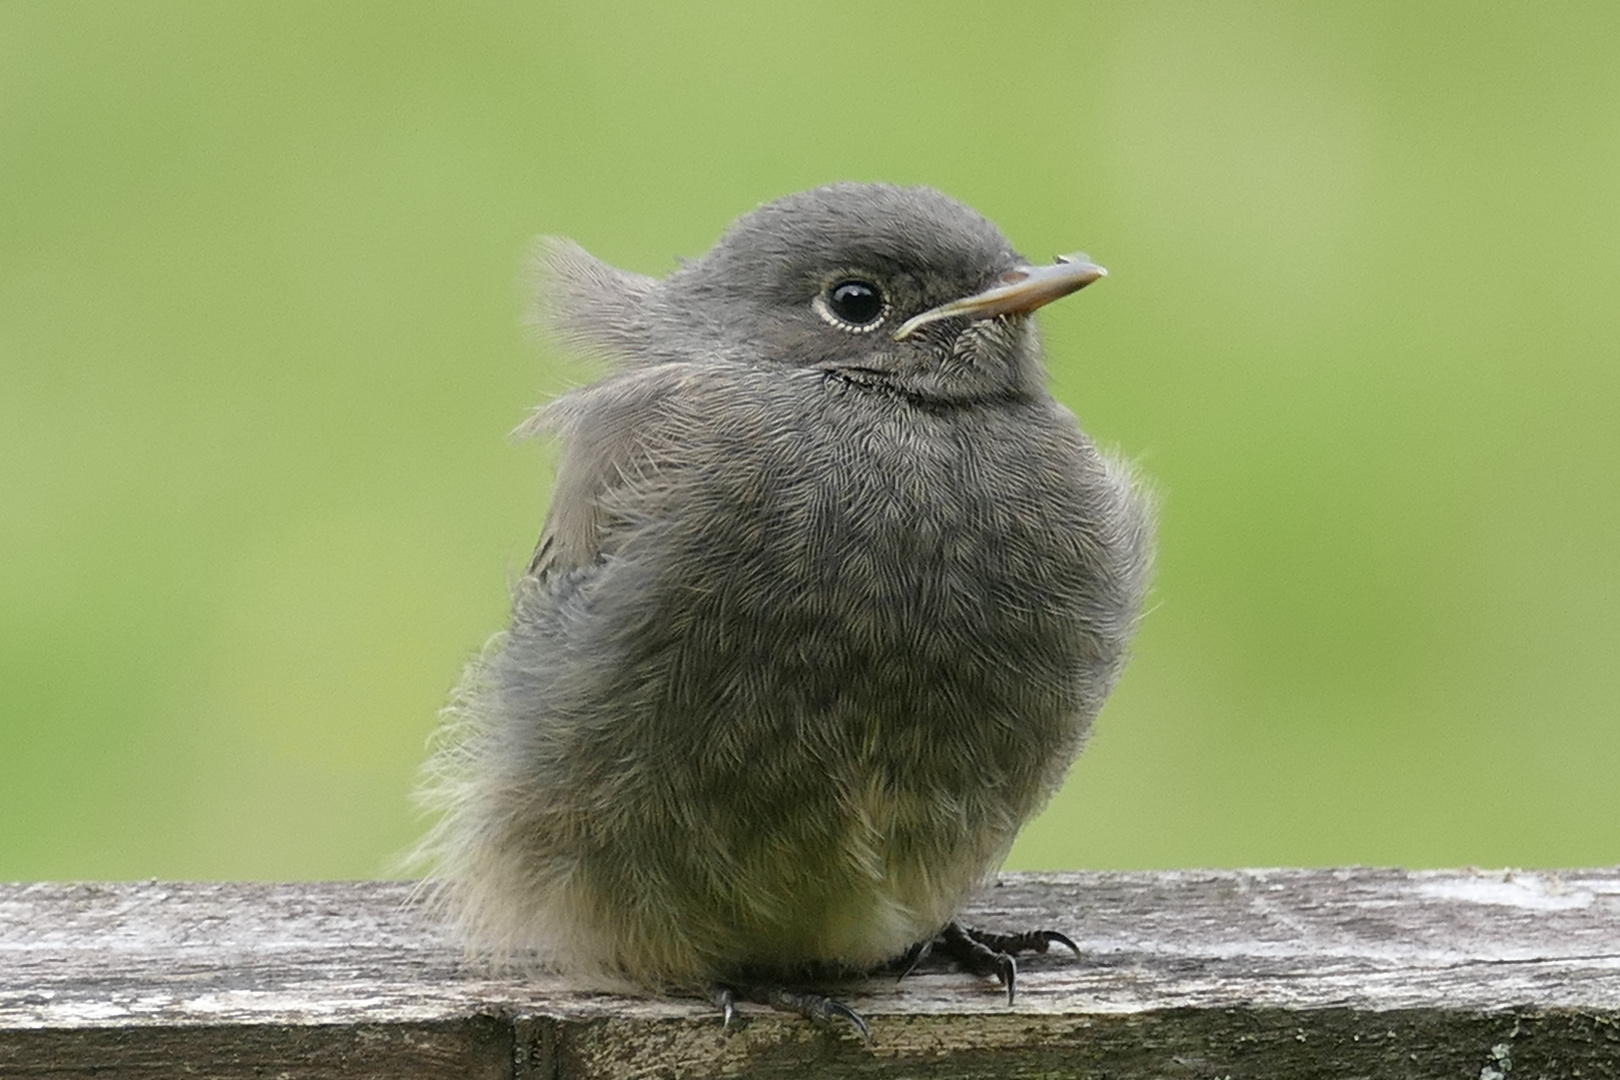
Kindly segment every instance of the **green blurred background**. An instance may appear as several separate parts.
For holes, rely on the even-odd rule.
[[[407,797],[436,712],[464,660],[495,629],[542,518],[551,451],[506,439],[530,406],[583,374],[523,340],[517,272],[532,235],[566,233],[614,264],[661,274],[759,201],[839,177],[932,183],[990,215],[1032,257],[1085,248],[1112,270],[1107,283],[1042,314],[1057,392],[1099,439],[1139,459],[1165,492],[1159,586],[1134,661],[1069,784],[1013,852],[1015,868],[1369,863],[1555,865],[1620,863],[1620,6],[1610,4],[874,4],[716,5],[44,3],[0,5],[0,879],[379,875],[422,827]]]

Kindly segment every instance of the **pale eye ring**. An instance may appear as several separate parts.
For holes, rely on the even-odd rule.
[[[862,278],[848,277],[834,280],[816,297],[815,306],[818,313],[826,320],[841,329],[856,333],[865,333],[875,329],[882,323],[889,309],[888,300],[878,286]]]

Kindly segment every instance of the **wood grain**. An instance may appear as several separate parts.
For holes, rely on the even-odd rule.
[[[844,984],[837,994],[871,1020],[875,1043],[867,1047],[848,1032],[750,1006],[728,1034],[708,1002],[596,995],[551,976],[492,975],[473,966],[402,882],[0,885],[0,1076],[547,1077],[1010,1077],[1465,1077],[1469,1080],[1620,1076],[1620,868],[1552,873],[1352,869],[1005,875],[966,916],[988,928],[1056,927],[1083,948],[1079,961],[1056,954],[1025,960],[1015,1007],[987,981],[944,970]]]

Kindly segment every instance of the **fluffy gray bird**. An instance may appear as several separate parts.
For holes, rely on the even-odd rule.
[[[986,219],[931,189],[842,183],[779,199],[737,220],[710,252],[658,280],[610,268],[566,240],[543,246],[542,323],[567,346],[608,359],[613,373],[542,408],[524,430],[555,433],[564,448],[539,546],[515,592],[512,624],[473,665],[449,710],[426,796],[443,813],[425,848],[471,942],[496,956],[538,955],[564,971],[661,990],[709,990],[728,1012],[735,993],[816,1015],[852,1015],[827,999],[787,989],[813,973],[865,972],[941,942],[971,970],[1013,983],[1012,953],[1067,940],[1051,932],[999,936],[960,928],[953,916],[1061,781],[1122,667],[1150,573],[1152,515],[1128,468],[1101,453],[1047,392],[1032,311],[1104,274],[1082,256],[1035,267]]]

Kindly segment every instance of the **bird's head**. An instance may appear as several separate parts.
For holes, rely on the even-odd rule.
[[[1039,267],[1021,257],[994,225],[961,204],[931,189],[843,182],[775,200],[740,218],[707,254],[684,264],[663,281],[613,271],[567,243],[553,244],[542,258],[551,279],[544,322],[565,337],[624,363],[717,359],[816,368],[856,383],[932,400],[965,401],[1016,393],[1039,384],[1039,346],[1028,314],[1044,304],[1075,291],[1105,274],[1082,255]]]

